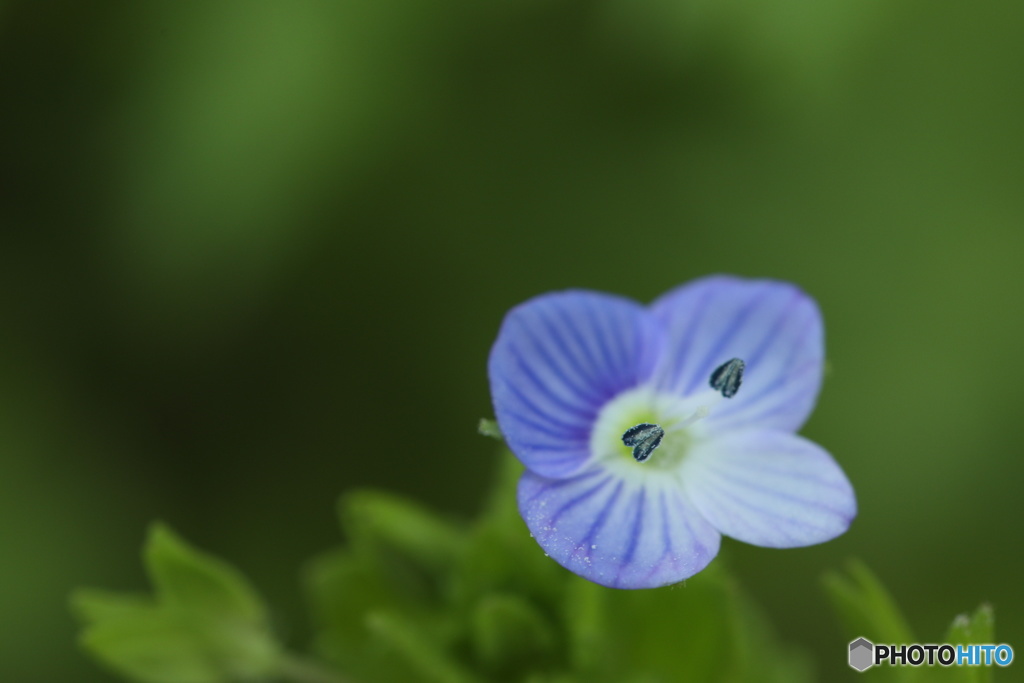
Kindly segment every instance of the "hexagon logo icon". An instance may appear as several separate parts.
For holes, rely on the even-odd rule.
[[[873,654],[874,644],[862,637],[852,641],[849,645],[849,665],[853,668],[862,672],[873,665]]]

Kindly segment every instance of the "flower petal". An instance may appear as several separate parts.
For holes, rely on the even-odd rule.
[[[768,280],[746,280],[724,276],[713,276],[696,281],[665,294],[652,304],[653,313],[667,328],[668,342],[655,374],[659,389],[685,397],[707,390],[711,372],[734,357],[746,363],[742,386],[735,396],[716,405],[707,419],[706,428],[717,433],[739,426],[796,431],[805,422],[813,407],[821,384],[824,354],[823,329],[820,313],[814,301],[794,285]]]
[[[599,409],[613,396],[649,378],[661,341],[657,326],[642,306],[627,299],[593,292],[571,291],[538,296],[511,310],[506,316],[489,358],[491,393],[497,419],[509,447],[528,468],[544,476],[565,476],[579,470],[590,457],[590,432]]]
[[[815,444],[799,436],[786,433],[755,430],[717,437],[694,446],[683,463],[681,475],[687,495],[699,511],[722,534],[755,545],[780,548],[812,545],[829,540],[845,532],[856,515],[856,502],[853,490],[844,473],[828,453]]]
[[[615,588],[652,588],[676,583],[699,572],[714,558],[719,549],[720,535],[687,501],[671,478],[661,482],[623,479],[597,466],[572,478],[557,480],[548,479],[527,471],[520,480],[518,494],[520,512],[531,532],[545,552],[565,568],[593,582]]]

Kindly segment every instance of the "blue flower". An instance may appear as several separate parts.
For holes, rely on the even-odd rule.
[[[594,582],[617,588],[649,588],[676,583],[701,571],[717,554],[722,534],[758,546],[782,548],[819,544],[843,533],[856,515],[855,493],[843,472],[825,449],[795,434],[812,411],[822,382],[824,329],[816,303],[795,286],[782,282],[714,276],[673,289],[648,307],[618,296],[588,291],[567,291],[540,295],[509,311],[489,357],[489,376],[496,417],[509,447],[527,469],[518,486],[519,511],[541,548],[562,566]]]

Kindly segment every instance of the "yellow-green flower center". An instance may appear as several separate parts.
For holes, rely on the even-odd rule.
[[[667,470],[677,470],[695,440],[699,438],[701,432],[699,420],[708,413],[707,399],[714,396],[703,396],[684,399],[669,394],[660,394],[648,387],[640,387],[622,393],[607,404],[600,412],[592,433],[591,448],[596,460],[625,474],[641,476]],[[659,444],[640,462],[634,456],[635,446],[628,446],[623,440],[623,436],[639,425],[659,426],[664,432]],[[655,433],[653,429],[645,429],[640,432],[641,436]]]

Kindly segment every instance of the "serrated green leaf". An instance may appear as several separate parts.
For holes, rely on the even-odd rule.
[[[358,680],[420,681],[419,672],[404,658],[396,657],[393,645],[383,641],[369,626],[368,615],[377,613],[398,614],[434,634],[440,647],[448,645],[455,637],[452,624],[456,617],[449,612],[439,609],[435,602],[409,593],[405,579],[396,579],[396,573],[379,571],[377,559],[345,550],[339,550],[320,557],[310,565],[305,575],[305,584],[318,633],[315,643],[318,653]]]
[[[346,550],[339,550],[316,559],[305,573],[305,585],[314,620],[319,633],[316,643],[319,652],[326,658],[340,665],[343,669],[357,673],[372,670],[373,653],[368,646],[371,635],[366,624],[366,614],[380,610],[392,610],[409,613],[414,607],[403,603],[398,593],[390,588],[384,576],[370,567],[364,558],[359,557]]]
[[[963,614],[957,616],[953,621],[946,635],[946,642],[953,644],[982,644],[995,642],[994,621],[994,612],[991,606],[987,603],[979,606],[973,615]]]
[[[346,550],[339,550],[322,556],[311,562],[304,576],[306,589],[314,620],[319,628],[330,633],[331,639],[358,650],[362,648],[366,641],[365,615],[372,610],[384,607],[394,607],[394,599],[379,575],[367,569],[365,563]]]
[[[862,636],[874,643],[897,644],[908,644],[918,642],[894,600],[879,579],[860,560],[849,560],[846,574],[831,571],[823,577],[823,585],[844,629],[848,643]],[[904,683],[915,683],[932,670],[922,668],[881,666],[872,669],[872,675],[880,680]]]
[[[173,606],[145,604],[134,598],[125,600],[79,592],[73,599],[76,610],[89,622],[81,634],[80,642],[93,656],[128,678],[145,683],[197,683],[260,680],[274,671],[278,662],[279,650],[266,631],[225,622]]]
[[[453,565],[464,550],[464,536],[461,530],[427,510],[398,496],[380,491],[361,490],[344,495],[339,502],[339,516],[355,552],[374,552],[386,547],[394,550],[428,570],[435,572],[447,570]]]
[[[862,561],[852,560],[847,564],[846,575],[836,572],[829,572],[823,578],[825,589],[845,629],[846,635],[851,641],[858,637],[864,637],[873,642],[898,644],[917,642],[907,622],[892,597],[881,582]]]
[[[230,681],[228,673],[219,666],[215,657],[209,656],[208,647],[201,636],[193,631],[184,614],[173,615],[153,608],[99,621],[85,629],[80,638],[81,644],[94,656],[128,679],[145,683],[226,683]]]
[[[83,647],[99,660],[129,679],[146,683],[212,683],[267,680],[278,669],[281,653],[266,624],[265,611],[258,597],[241,574],[221,560],[195,550],[163,525],[154,524],[143,553],[156,592],[155,599],[93,590],[79,590],[72,597],[72,608],[85,624],[80,640]]]
[[[575,576],[544,555],[519,515],[515,489],[524,468],[506,451],[493,493],[477,523],[466,531],[438,519],[414,505],[384,493],[358,493],[347,496],[340,509],[352,548],[323,556],[311,566],[306,580],[319,625],[318,649],[347,672],[366,679],[430,683],[582,681],[589,683],[651,683],[686,679],[728,683],[802,683],[810,678],[807,660],[778,645],[769,626],[716,564],[681,585],[654,591],[616,591]],[[424,590],[423,576],[450,590]]]
[[[207,614],[219,619],[236,621],[255,626],[265,626],[266,612],[262,602],[243,575],[234,568],[221,560],[196,549],[185,542],[166,526],[156,522],[151,526],[144,554],[144,560],[160,602],[200,614]]]
[[[80,589],[73,592],[71,602],[73,612],[84,622],[90,622],[127,617],[154,609],[156,605],[155,601],[149,596],[137,595],[93,589]]]
[[[390,647],[392,654],[406,661],[417,674],[417,679],[426,683],[481,683],[480,679],[473,675],[470,670],[453,658],[444,646],[426,630],[418,627],[414,623],[400,615],[380,612],[368,615],[367,622],[369,629],[380,642]]]
[[[813,680],[813,670],[810,660],[801,652],[779,643],[765,615],[743,595],[738,586],[733,582],[727,582],[726,587],[730,595],[730,610],[733,616],[731,667],[724,679],[738,683],[806,683]]]
[[[531,670],[546,670],[556,661],[559,645],[554,627],[544,615],[524,597],[507,594],[491,594],[480,599],[472,613],[472,637],[476,658],[480,665],[494,677],[504,680],[519,680]]]
[[[964,614],[959,615],[954,619],[945,636],[945,642],[954,645],[965,644],[963,645],[996,643],[994,625],[994,613],[990,605],[982,604],[972,615]],[[942,676],[936,676],[934,680],[951,683],[992,683],[994,666],[953,666],[940,672]]]

